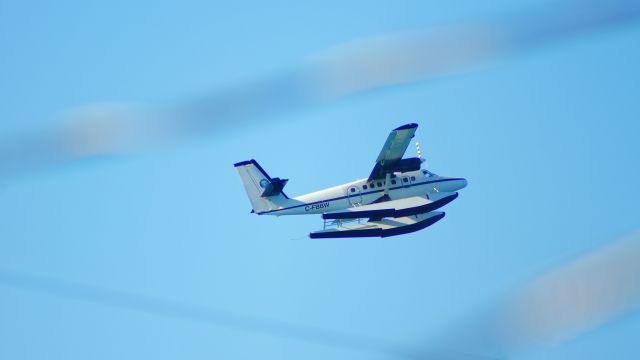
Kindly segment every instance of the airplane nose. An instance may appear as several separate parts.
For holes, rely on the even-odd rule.
[[[462,189],[466,187],[468,184],[467,180],[463,178],[447,178],[445,182],[443,182],[438,185],[437,184],[437,189],[442,192],[454,192]]]
[[[449,191],[457,191],[462,189],[466,187],[468,183],[466,179],[464,178],[458,178],[453,181],[452,182],[452,189]]]

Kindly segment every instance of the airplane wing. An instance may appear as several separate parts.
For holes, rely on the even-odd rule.
[[[368,180],[384,179],[387,173],[393,172],[395,165],[399,164],[407,148],[417,129],[418,125],[414,123],[410,123],[399,127],[391,131],[377,159],[373,170],[370,175]]]

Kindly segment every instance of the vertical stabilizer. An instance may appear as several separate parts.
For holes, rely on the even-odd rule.
[[[260,214],[261,212],[273,210],[285,207],[292,202],[284,193],[282,190],[288,179],[271,178],[254,159],[233,164],[235,167],[241,179],[246,192],[252,205],[254,212]]]

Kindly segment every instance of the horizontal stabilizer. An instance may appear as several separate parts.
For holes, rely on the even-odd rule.
[[[266,184],[264,190],[261,195],[261,197],[267,197],[276,195],[282,193],[282,191],[284,187],[288,181],[288,179],[272,178],[270,182],[266,182]]]
[[[429,199],[425,197],[413,197],[361,206],[351,208],[337,212],[323,213],[322,218],[326,220],[335,219],[381,218],[390,217],[396,218],[431,212],[447,204],[457,198],[458,193],[451,193],[445,194],[434,194],[436,198]]]
[[[369,221],[364,223],[344,224],[340,224],[335,228],[317,231],[309,234],[309,238],[341,238],[364,237],[389,237],[414,232],[425,228],[437,222],[445,216],[445,212],[430,212],[413,216],[402,217],[390,219],[385,219],[374,221]]]

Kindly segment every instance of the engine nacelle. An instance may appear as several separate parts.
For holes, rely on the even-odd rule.
[[[420,158],[415,157],[413,158],[402,159],[397,162],[398,163],[393,165],[392,170],[394,172],[402,172],[400,173],[407,172],[416,171],[420,170],[422,162]]]

